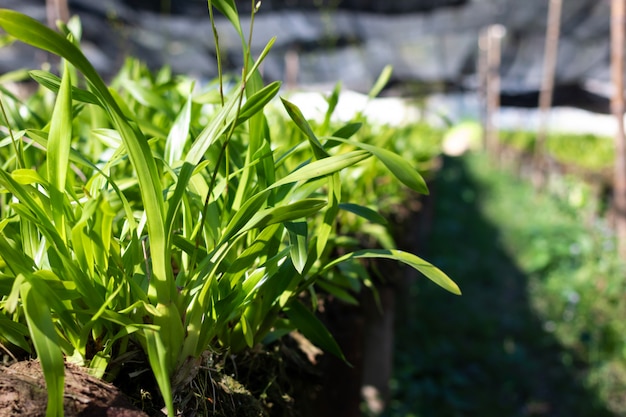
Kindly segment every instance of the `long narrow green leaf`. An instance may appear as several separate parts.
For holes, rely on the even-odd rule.
[[[323,256],[328,241],[335,227],[336,218],[339,210],[339,204],[341,197],[341,181],[338,171],[328,178],[328,193],[329,203],[324,215],[323,221],[318,230],[316,246],[316,253],[318,257]]]
[[[362,126],[362,123],[348,123],[337,130],[331,135],[334,137],[338,137],[342,138],[347,139],[354,135],[354,134],[358,132]]]
[[[171,237],[174,226],[174,219],[179,209],[185,195],[188,191],[188,185],[191,178],[193,176],[194,168],[191,164],[184,163],[180,170],[180,172],[177,181],[176,187],[172,196],[168,200],[168,208],[166,216],[167,235]]]
[[[29,333],[28,329],[25,325],[6,318],[2,315],[0,318],[0,340],[2,339],[22,349],[26,352],[30,352],[31,349],[29,344],[26,339]]]
[[[116,182],[112,181],[110,177],[104,173],[104,171],[87,159],[80,153],[70,148],[70,161],[77,164],[85,166],[95,171],[114,189],[116,194],[122,203],[126,214],[126,219],[132,230],[136,229],[136,225],[129,202],[121,190]],[[47,133],[42,131],[28,129],[28,133],[31,139],[46,149],[48,145],[48,137]],[[97,176],[93,176],[89,181],[87,187],[95,182],[95,180],[101,178]],[[99,189],[97,186],[95,189]]]
[[[323,349],[333,354],[342,360],[347,361],[341,349],[331,334],[315,315],[302,304],[298,300],[294,300],[286,307],[284,311],[293,327],[298,330],[313,343]]]
[[[44,131],[40,130],[32,129],[28,129],[26,132],[27,136],[39,145],[47,149],[48,145],[48,133]],[[70,148],[70,161],[77,164],[99,171],[98,167],[89,160],[85,158],[85,156],[75,150]]]
[[[298,222],[290,222],[285,225],[289,233],[289,239],[291,247],[290,252],[292,261],[294,266],[301,275],[307,262],[308,246],[308,236],[307,223],[303,220]]]
[[[356,164],[361,161],[370,157],[370,153],[366,151],[354,151],[343,154],[336,155],[314,161],[306,165],[278,180],[267,189],[273,189],[280,186],[294,182],[308,180],[329,175]]]
[[[47,187],[48,183],[38,172],[33,169],[16,169],[11,172],[11,177],[18,183],[22,185],[28,185],[39,184]]]
[[[67,61],[65,61],[63,75],[56,102],[53,111],[48,139],[47,166],[50,189],[49,191],[54,222],[60,236],[65,239],[65,218],[64,214],[65,204],[65,187],[69,162],[72,134],[72,103],[70,71]]]
[[[422,176],[404,159],[400,156],[388,150],[375,146],[367,144],[361,142],[351,141],[342,138],[334,137],[330,137],[329,140],[334,140],[349,144],[369,152],[381,161],[398,180],[415,191],[427,195],[429,194],[428,188]]]
[[[10,191],[24,206],[15,205],[14,210],[18,211],[20,215],[38,225],[38,230],[60,251],[65,255],[68,255],[67,248],[64,241],[50,220],[48,215],[41,206],[35,199],[32,194],[39,194],[41,199],[46,198],[38,192],[34,187],[27,185],[22,185],[18,183],[8,174],[4,170],[0,169],[0,184]]]
[[[167,101],[153,90],[141,85],[137,82],[126,78],[121,79],[121,84],[125,90],[126,89],[135,100],[143,106],[160,110],[164,112],[169,117],[173,116],[172,108]]]
[[[420,272],[425,276],[438,285],[450,292],[457,295],[461,295],[461,291],[457,284],[438,268],[421,258],[413,254],[398,250],[380,249],[365,249],[347,254],[329,263],[320,271],[320,275],[324,275],[324,273],[338,264],[352,258],[383,258],[398,261],[407,264]]]
[[[245,315],[240,316],[240,322],[241,328],[246,344],[249,348],[252,348],[254,344],[254,329],[252,329],[250,324],[247,319]]]
[[[217,141],[230,127],[236,116],[236,109],[241,100],[240,100],[243,93],[242,83],[241,82],[233,89],[234,93],[206,127],[202,131],[194,141],[184,160],[194,165],[199,163],[211,145]],[[255,63],[251,70],[254,73],[264,58],[275,41],[274,37],[268,43]],[[250,74],[245,82],[253,76]]]
[[[80,70],[98,91],[101,95],[108,95],[108,91],[105,85],[93,67],[78,48],[58,33],[48,28],[32,18],[16,11],[8,9],[0,9],[0,26],[10,35],[23,42],[65,58],[69,61],[79,70]]]
[[[165,403],[168,417],[173,417],[176,415],[173,403],[173,395],[168,370],[168,366],[167,362],[168,354],[167,348],[159,334],[165,329],[160,328],[158,332],[150,329],[144,331],[149,362],[154,375]]]
[[[323,199],[305,199],[283,206],[279,206],[265,209],[255,213],[246,225],[242,227],[239,233],[243,233],[254,228],[262,228],[274,224],[286,222],[306,217],[312,215],[322,209],[328,202]]]
[[[349,304],[353,305],[357,305],[360,303],[358,301],[347,289],[335,284],[332,282],[324,280],[319,280],[316,284],[317,286],[327,293]]]
[[[265,256],[271,255],[270,248],[276,244],[272,241],[278,240],[277,233],[280,229],[279,223],[263,228],[263,229],[256,238],[255,241],[242,252],[237,257],[230,265],[225,276],[232,285],[238,283],[248,269],[256,265],[257,262]]]
[[[321,159],[329,156],[316,136],[311,127],[304,117],[300,110],[296,105],[281,97],[281,100],[287,112],[298,128],[305,134],[308,139],[316,159]]]
[[[240,177],[234,199],[232,205],[234,209],[238,210],[254,188],[251,184],[253,172],[256,170],[259,182],[263,187],[274,181],[274,166],[271,159],[271,149],[269,145],[269,135],[267,127],[267,122],[263,113],[264,106],[277,94],[280,84],[278,83],[273,83],[253,94],[256,82],[246,85],[246,94],[252,95],[243,106],[241,110],[238,123],[249,119],[248,125],[249,141],[246,153],[245,167]],[[256,161],[262,157],[262,165],[254,168],[251,161]],[[257,80],[259,89],[262,85],[262,80]],[[268,157],[263,156],[263,150],[267,150]]]
[[[239,15],[234,0],[209,0],[208,5],[209,7],[213,6],[219,10],[230,22],[238,33],[245,45],[244,37],[239,18]]]
[[[28,73],[31,77],[34,80],[41,85],[55,93],[58,93],[61,85],[61,79],[57,76],[48,72],[40,70],[33,70]],[[72,98],[78,101],[91,104],[100,105],[100,103],[95,95],[88,91],[72,86]]]
[[[266,191],[259,193],[247,200],[239,211],[237,211],[225,229],[220,240],[218,246],[226,242],[238,233],[263,206],[269,193]]]
[[[63,417],[64,361],[59,341],[45,296],[40,296],[27,280],[21,285],[21,297],[23,301],[24,311],[33,343],[44,374],[48,396],[48,402],[46,412],[46,417]]]
[[[234,90],[238,93],[233,94],[217,114],[213,116],[210,123],[206,126],[194,141],[185,158],[185,161],[195,165],[199,163],[211,145],[217,141],[227,130],[229,125],[234,118],[234,110],[239,102],[239,99],[242,93],[240,86]]]
[[[191,112],[192,98],[190,93],[185,104],[179,113],[174,123],[171,128],[165,143],[165,160],[170,166],[174,166],[174,162],[181,160],[189,132],[191,120]]]
[[[326,132],[329,128],[332,116],[335,110],[338,103],[341,90],[341,82],[337,82],[331,94],[326,99],[328,106],[321,129],[322,132]]]
[[[387,225],[387,220],[376,211],[364,206],[352,203],[340,203],[339,206],[342,210],[345,210],[357,215],[371,222],[382,225]]]
[[[393,67],[391,65],[387,65],[383,70],[372,88],[367,96],[371,99],[376,97],[388,83],[393,71]]]
[[[280,89],[281,83],[276,81],[269,84],[257,92],[248,99],[246,101],[242,107],[237,122],[239,124],[255,115],[260,113],[265,107],[276,95]]]

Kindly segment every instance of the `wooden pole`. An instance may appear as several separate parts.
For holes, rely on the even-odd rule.
[[[536,141],[534,151],[534,169],[537,170],[536,174],[543,178],[542,170],[544,167],[542,163],[545,155],[545,146],[547,135],[550,109],[552,105],[554,88],[554,84],[557,60],[560,31],[560,27],[562,4],[562,0],[550,0],[549,4],[545,43],[543,69],[543,73],[539,99],[539,123]]]
[[[486,146],[489,151],[498,157],[498,138],[497,119],[500,106],[500,95],[501,85],[500,74],[501,52],[501,41],[505,34],[506,30],[502,25],[496,24],[488,27],[487,32],[487,70],[486,91],[487,97],[486,124],[485,128],[486,136]]]
[[[47,20],[48,26],[52,28],[56,28],[56,21],[59,20],[66,22],[69,20],[69,15],[68,0],[46,0],[46,10]]]
[[[626,259],[626,144],[624,126],[624,114],[625,110],[624,97],[624,57],[625,37],[624,32],[626,9],[626,0],[612,0],[611,17],[611,74],[614,87],[614,93],[611,104],[612,110],[617,122],[617,129],[615,140],[616,157],[615,162],[614,185],[614,206],[615,222],[618,244],[618,252],[622,259]]]
[[[487,80],[488,76],[487,49],[488,43],[488,29],[484,28],[479,32],[478,45],[477,76],[478,80],[478,93],[481,122],[483,129],[483,150],[490,152],[492,150],[488,148],[488,122],[489,118],[487,102],[488,92]]]
[[[298,77],[300,65],[299,62],[299,56],[298,47],[294,45],[295,46],[290,47],[285,54],[284,60],[285,64],[285,82],[287,90],[292,90],[296,88],[298,84]]]

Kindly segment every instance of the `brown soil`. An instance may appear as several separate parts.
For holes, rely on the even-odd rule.
[[[135,408],[125,396],[114,386],[88,374],[78,366],[66,365],[65,380],[64,409],[66,417],[149,417],[145,413]],[[21,361],[10,366],[0,368],[0,417],[34,417],[45,416],[47,397],[43,375],[39,361]]]

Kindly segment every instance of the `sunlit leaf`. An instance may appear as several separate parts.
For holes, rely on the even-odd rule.
[[[48,139],[47,160],[48,160],[47,167],[48,179],[50,183],[50,194],[51,204],[55,225],[61,237],[65,238],[65,190],[72,136],[72,122],[73,118],[72,111],[71,83],[69,66],[65,60],[64,72],[52,115],[52,117]]]
[[[18,183],[22,185],[29,185],[36,184],[47,185],[48,183],[45,179],[41,177],[38,172],[32,169],[16,169],[11,172],[11,177]]]
[[[331,268],[342,262],[352,258],[383,258],[398,261],[408,265],[419,271],[425,276],[438,285],[450,292],[457,295],[461,295],[461,291],[456,283],[451,279],[442,271],[430,263],[415,255],[410,253],[398,250],[378,249],[366,249],[347,254],[331,262],[325,266],[322,272]]]
[[[249,98],[244,104],[241,109],[237,123],[241,123],[246,120],[262,111],[265,107],[276,95],[280,89],[281,83],[277,81],[269,84]]]
[[[160,391],[164,399],[168,416],[175,416],[170,379],[168,369],[167,358],[169,357],[166,346],[161,338],[161,334],[157,331],[149,329],[145,331],[146,346],[149,362]]]
[[[42,296],[35,291],[30,283],[26,281],[21,285],[21,297],[23,301],[24,311],[33,343],[44,374],[48,396],[48,402],[46,412],[47,417],[63,416],[64,371],[65,373],[63,354],[60,347],[60,343],[45,296]]]
[[[61,84],[61,79],[57,76],[49,72],[38,70],[33,70],[28,73],[36,82],[55,93],[59,92]],[[99,105],[100,103],[95,95],[88,91],[72,86],[72,98],[78,101],[91,104]]]
[[[332,156],[314,161],[306,165],[286,176],[278,180],[268,188],[272,189],[282,185],[294,182],[312,179],[325,176],[339,171],[346,168],[354,165],[361,161],[370,157],[370,153],[366,151],[353,151],[348,153]]]
[[[381,161],[398,180],[415,191],[427,195],[429,192],[426,184],[423,178],[411,164],[397,154],[382,148],[360,142],[346,140],[342,138],[328,138],[334,140],[350,144],[369,152]]]
[[[189,133],[191,118],[191,104],[192,106],[191,94],[189,94],[188,98],[173,124],[167,137],[165,145],[165,161],[171,166],[173,166],[175,162],[181,160],[185,147]]]
[[[374,85],[371,89],[368,95],[369,98],[373,98],[379,95],[383,89],[388,83],[393,71],[393,67],[391,65],[387,65],[382,71]]]
[[[254,228],[259,228],[274,224],[287,222],[309,216],[315,214],[327,204],[326,200],[320,199],[305,199],[284,206],[280,206],[264,209],[254,214],[247,224],[242,228],[242,232]]]
[[[291,248],[291,258],[294,266],[299,273],[302,273],[307,262],[308,246],[307,222],[290,222],[285,225],[289,233],[289,237]]]
[[[316,159],[321,159],[329,156],[316,136],[310,125],[304,117],[300,110],[296,105],[281,97],[281,100],[287,112],[298,128],[305,134],[308,139]]]

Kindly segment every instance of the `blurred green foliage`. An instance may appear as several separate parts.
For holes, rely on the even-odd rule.
[[[606,169],[612,167],[615,155],[614,150],[614,144],[611,138],[588,134],[558,133],[550,133],[547,138],[546,145],[547,152],[558,162],[586,169],[593,171]],[[505,144],[519,151],[527,153],[532,153],[534,149],[536,137],[536,133],[527,131],[504,131],[500,133],[500,140]]]
[[[589,215],[594,198],[585,195],[588,186],[573,176],[562,179],[559,194],[541,193],[506,169],[496,169],[485,155],[471,155],[447,160],[432,185],[436,191],[434,224],[428,245],[433,261],[453,275],[464,290],[464,297],[446,301],[440,293],[415,282],[408,289],[411,299],[398,325],[396,372],[393,384],[394,398],[387,416],[438,416],[481,415],[626,416],[626,362],[626,293],[625,267],[616,254],[614,233],[605,219]]]

